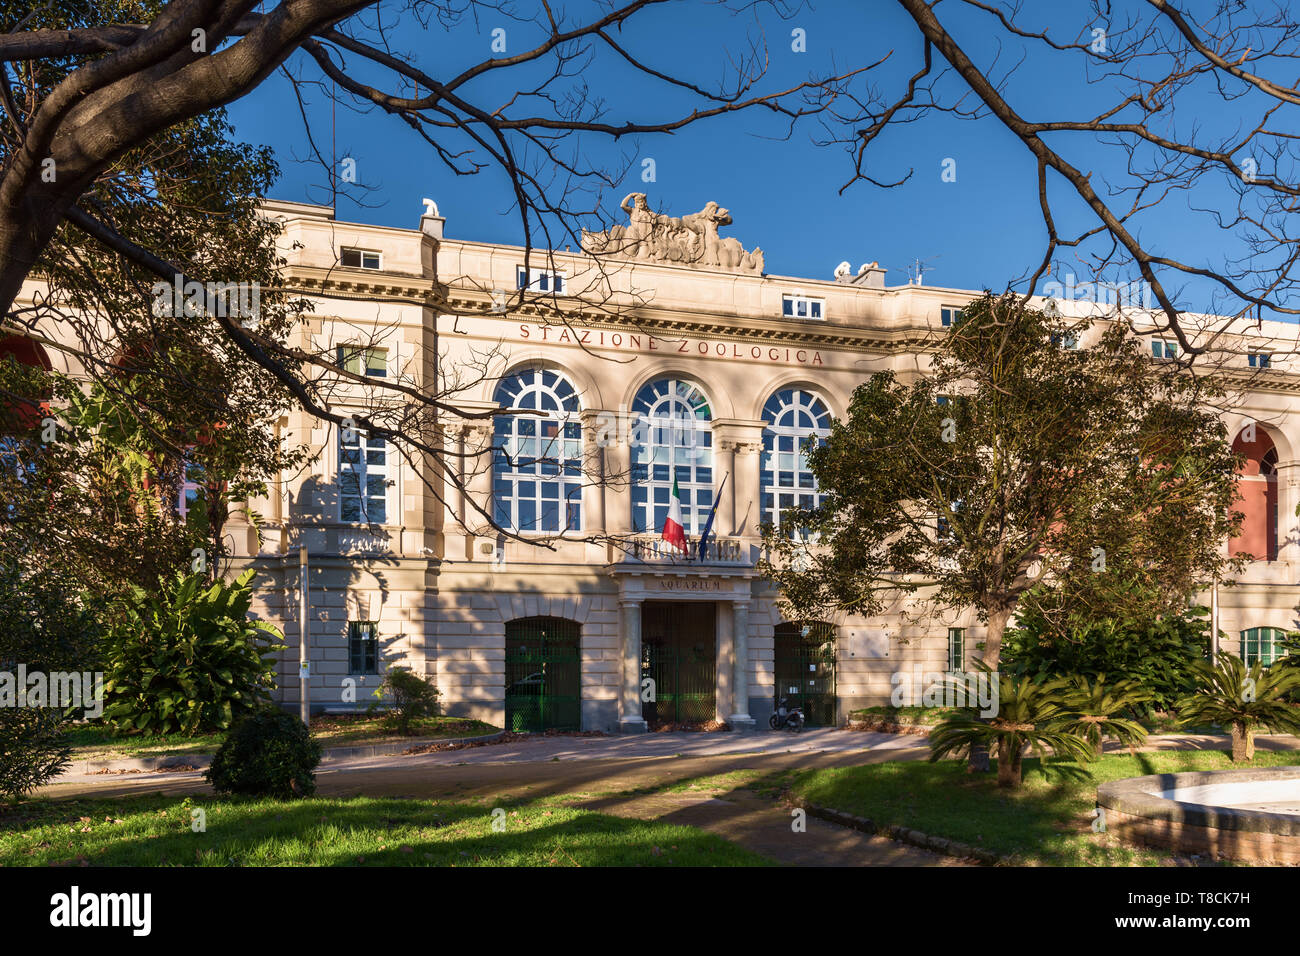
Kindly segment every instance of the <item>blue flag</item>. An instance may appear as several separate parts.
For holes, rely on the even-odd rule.
[[[729,472],[724,478],[721,486],[716,494],[698,545],[698,560],[705,561],[707,543],[712,530],[722,491],[725,487]]]

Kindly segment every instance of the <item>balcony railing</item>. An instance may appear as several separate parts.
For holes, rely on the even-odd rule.
[[[748,563],[748,548],[740,538],[710,536],[702,560],[699,553],[699,536],[686,536],[687,548],[686,554],[667,542],[659,535],[646,535],[633,536],[624,543],[623,550],[627,559],[649,563],[670,563],[694,565],[742,565]]]

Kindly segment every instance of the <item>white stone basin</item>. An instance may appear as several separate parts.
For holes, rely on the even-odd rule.
[[[1196,786],[1179,787],[1172,789],[1147,791],[1154,796],[1182,803],[1300,815],[1300,779],[1230,781]]]

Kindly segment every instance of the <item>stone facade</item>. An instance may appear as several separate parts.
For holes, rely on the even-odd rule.
[[[928,347],[943,333],[944,314],[974,298],[973,292],[913,285],[887,288],[875,262],[820,280],[764,275],[762,253],[716,235],[731,218],[715,204],[679,221],[644,211],[643,222],[587,242],[589,252],[537,252],[449,238],[432,202],[415,230],[338,222],[328,208],[270,201],[265,209],[286,224],[281,241],[289,283],[316,301],[298,344],[316,351],[361,343],[380,349],[383,376],[425,390],[440,389],[464,416],[439,423],[447,454],[439,459],[385,462],[382,522],[350,521],[340,484],[340,430],[294,411],[280,422],[282,439],[320,452],[309,474],[279,476],[267,498],[250,503],[265,520],[261,542],[248,526],[231,524],[240,559],[262,572],[258,614],[283,628],[289,648],[278,674],[285,706],[298,702],[300,547],[306,547],[309,567],[312,709],[364,707],[381,674],[354,673],[348,622],[374,622],[381,666],[402,662],[436,680],[448,711],[502,724],[505,718],[507,628],[523,619],[554,618],[575,622],[580,631],[580,713],[584,729],[638,729],[642,609],[647,601],[714,603],[714,716],[740,727],[765,724],[775,695],[777,634],[783,618],[773,589],[755,575],[774,395],[796,393],[834,416],[843,416],[854,388],[873,372],[889,369],[905,380],[925,373]],[[497,534],[485,519],[494,507],[492,418],[472,418],[498,410],[497,390],[512,374],[547,369],[570,383],[578,409],[565,420],[581,425],[582,471],[572,502],[580,529],[565,533]],[[1250,524],[1275,521],[1273,559],[1255,562],[1237,587],[1220,592],[1221,626],[1230,636],[1255,627],[1290,628],[1297,601],[1296,464],[1291,450],[1299,375],[1279,356],[1265,374],[1256,375],[1230,426],[1237,431],[1252,418],[1258,424]],[[706,409],[710,470],[698,472],[700,502],[718,493],[715,553],[703,562],[666,556],[646,515],[664,505],[635,498],[631,438],[618,432],[649,388],[664,380]],[[961,612],[923,618],[909,601],[872,620],[842,615],[833,625],[835,720],[857,707],[888,702],[892,672],[949,669],[949,629],[962,628],[966,660],[983,632],[973,614]],[[1267,325],[1236,338],[1244,374],[1247,350],[1283,352],[1289,327]],[[359,386],[334,406],[366,413],[365,390]],[[706,508],[694,507],[688,534],[698,536]],[[677,243],[655,243],[654,230],[663,227]]]

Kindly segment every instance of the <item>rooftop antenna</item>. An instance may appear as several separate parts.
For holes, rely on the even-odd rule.
[[[915,259],[913,265],[909,267],[908,271],[909,275],[909,284],[919,286],[923,285],[923,278],[925,271],[927,271],[929,262],[941,256],[934,256],[927,260]]]

